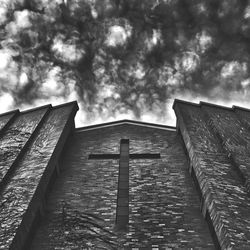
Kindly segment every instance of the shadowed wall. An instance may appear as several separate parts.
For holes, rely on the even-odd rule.
[[[117,125],[112,127],[96,129],[88,131],[79,131],[74,134],[61,161],[61,172],[48,199],[47,212],[37,232],[32,245],[32,249],[53,249],[57,247],[68,247],[72,249],[105,247],[109,249],[126,249],[146,247],[160,249],[164,247],[189,249],[194,246],[202,248],[214,248],[207,225],[200,212],[200,205],[198,195],[188,171],[187,159],[179,136],[175,131],[131,125]],[[106,153],[119,153],[121,137],[129,139],[130,145],[130,153],[161,153],[161,159],[130,159],[129,166],[129,223],[127,231],[119,232],[115,230],[115,223],[119,165],[118,160],[88,160],[89,154]]]

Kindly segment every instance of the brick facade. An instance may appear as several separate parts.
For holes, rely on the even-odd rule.
[[[1,172],[0,187],[0,219],[1,223],[0,236],[0,249],[25,249],[36,220],[43,209],[46,191],[63,146],[68,135],[73,128],[73,120],[76,110],[76,102],[71,104],[59,106],[55,108],[48,106],[26,112],[18,113],[15,118],[7,124],[6,130],[1,134],[0,141],[1,150],[0,167]],[[5,119],[4,115],[0,120]]]
[[[241,123],[231,109],[205,104],[198,105],[178,101],[175,103],[174,108],[178,119],[177,122],[189,156],[191,166],[196,177],[201,191],[202,210],[211,218],[212,225],[218,239],[219,244],[222,249],[248,249],[250,245],[250,221],[249,212],[250,200],[247,189],[237,166],[231,157],[232,152],[238,152],[240,156],[245,149],[245,139],[243,135],[240,135],[242,130],[247,135],[247,130],[243,128]],[[238,156],[234,153],[234,158]],[[244,157],[249,157],[246,153]]]
[[[174,131],[131,125],[119,125],[111,127],[77,132],[72,137],[67,147],[68,149],[61,160],[60,173],[47,202],[47,215],[43,220],[33,241],[31,249],[96,249],[103,247],[111,249],[190,249],[195,246],[200,249],[214,249],[207,225],[200,212],[200,204],[197,192],[188,171],[187,157],[184,152],[179,135]],[[88,160],[88,155],[92,153],[119,153],[120,142],[122,138],[130,140],[130,153],[161,153],[161,159],[146,159],[130,160],[129,165],[129,225],[127,231],[123,232],[116,231],[115,224],[119,160]],[[79,216],[86,216],[85,221]]]

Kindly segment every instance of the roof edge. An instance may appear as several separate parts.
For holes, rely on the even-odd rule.
[[[173,104],[172,108],[175,109],[175,107],[177,104],[178,103],[187,104],[185,105],[190,105],[198,107],[207,106],[216,107],[221,109],[225,109],[228,110],[233,111],[234,108],[239,108],[244,109],[246,108],[242,108],[237,106],[229,107],[221,105],[211,103],[207,102],[201,101],[198,103],[193,103],[191,102],[178,99],[175,99]],[[249,112],[250,110],[250,109],[248,110]]]
[[[232,107],[229,107],[221,105],[211,103],[200,101],[200,106],[204,106],[202,105],[216,107],[221,109],[225,109],[228,110],[233,111]]]
[[[187,101],[178,99],[174,99],[173,106],[172,104],[172,109],[175,109],[175,107],[177,104],[178,103],[186,104],[189,105],[196,106],[200,107],[200,104]]]
[[[248,108],[237,106],[234,105],[232,106],[233,110],[238,110],[236,109],[243,110],[249,112],[250,112],[250,109]]]
[[[63,103],[52,107],[54,108],[58,108],[69,105],[74,104],[78,111],[79,109],[79,107],[77,101],[70,101],[72,102]]]
[[[20,111],[21,114],[23,114],[31,112],[42,109],[47,108],[51,109],[52,107],[52,105],[51,104],[47,104],[47,105],[40,106],[33,108],[27,109],[23,111]]]
[[[79,110],[79,105],[78,107],[77,101],[71,101],[73,102],[69,102],[53,106],[50,104],[45,105],[32,108],[22,111],[21,112],[22,114],[26,113],[31,112],[45,108],[50,108],[48,109],[54,108],[54,109],[58,108],[72,104],[74,104],[76,108],[76,110]],[[11,111],[9,112],[13,112],[15,111]]]
[[[110,122],[98,124],[82,127],[76,128],[75,131],[78,132],[88,130],[96,129],[104,127],[108,127],[117,125],[126,124],[130,124],[134,125],[143,126],[152,127],[160,129],[165,129],[176,130],[176,127],[166,125],[150,123],[138,121],[129,120],[127,119],[123,119],[125,120],[121,120]]]
[[[20,113],[19,109],[15,109],[15,110],[8,111],[0,114],[1,117],[7,115],[14,113],[12,114],[19,113]]]

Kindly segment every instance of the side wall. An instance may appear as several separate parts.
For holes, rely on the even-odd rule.
[[[0,146],[1,152],[0,163],[1,181],[0,190],[1,195],[0,208],[0,218],[1,222],[0,239],[0,249],[23,249],[27,241],[36,217],[42,212],[44,204],[44,199],[47,188],[55,168],[64,144],[69,134],[74,128],[74,117],[77,110],[76,102],[64,105],[55,107],[48,106],[17,114],[15,118],[8,122],[7,126],[0,136]]]
[[[182,136],[189,156],[191,168],[190,172],[194,174],[201,192],[201,205],[204,216],[209,217],[217,238],[222,249],[248,249],[250,244],[250,219],[249,214],[250,200],[246,183],[248,169],[243,169],[238,162],[244,158],[248,162],[247,143],[250,134],[233,111],[233,110],[203,103],[199,105],[180,101],[176,101],[174,107],[176,113],[179,130]]]

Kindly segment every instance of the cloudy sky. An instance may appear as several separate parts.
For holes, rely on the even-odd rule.
[[[131,119],[175,125],[175,120],[172,105],[174,99],[178,98],[193,102],[206,101],[228,106],[235,105],[250,107],[250,1],[244,0],[85,0],[10,0],[0,0],[0,112],[18,108],[22,110],[33,107],[50,103],[54,105],[74,100],[78,101],[80,109],[76,118],[76,126],[80,126],[120,119]]]

